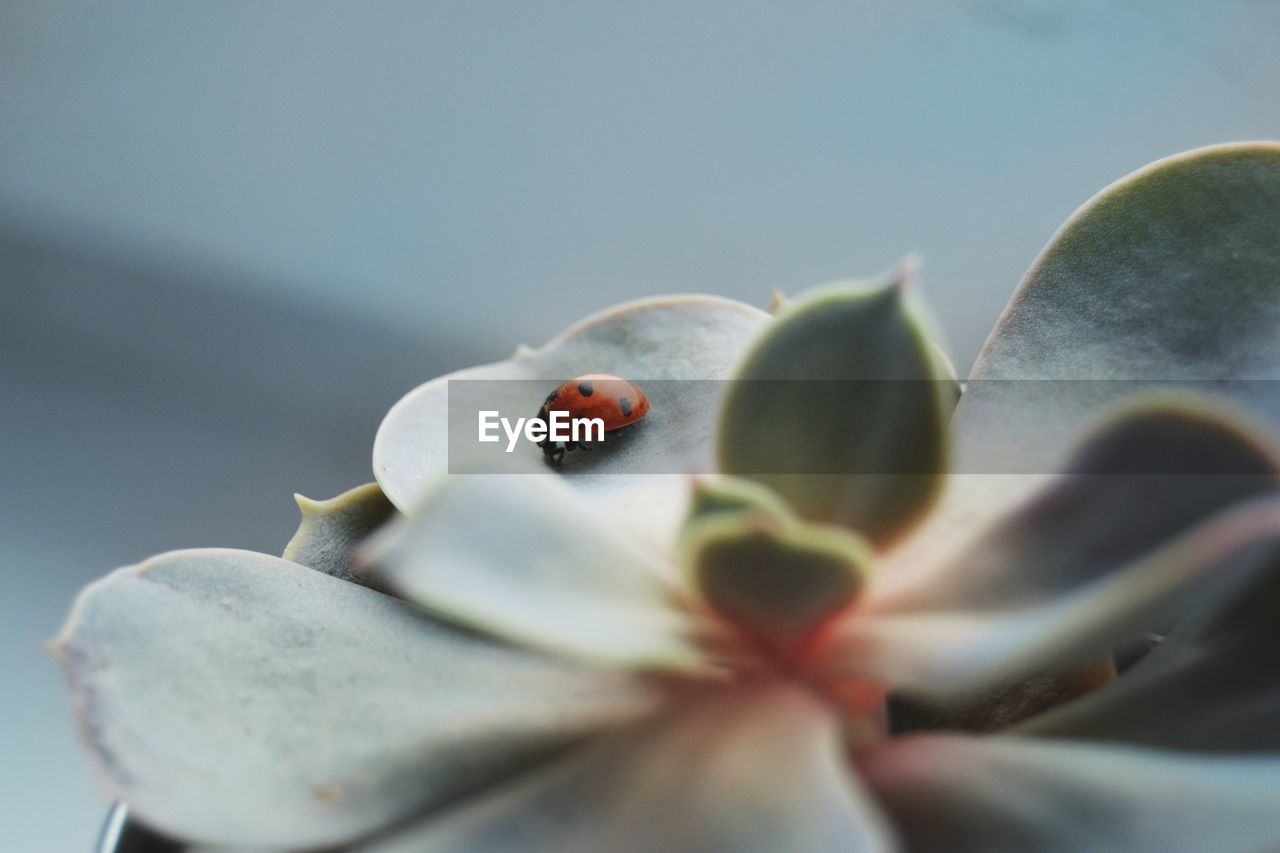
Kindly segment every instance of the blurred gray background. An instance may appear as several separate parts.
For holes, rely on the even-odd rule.
[[[706,290],[764,304],[771,289],[795,290],[831,278],[875,273],[915,250],[925,259],[924,287],[949,331],[958,365],[967,366],[1025,267],[1063,219],[1099,187],[1152,159],[1205,143],[1280,135],[1280,2],[1269,0],[1061,2],[1008,0],[755,3],[76,3],[0,1],[0,551],[5,573],[0,645],[6,687],[0,708],[0,850],[86,851],[107,804],[78,750],[62,676],[38,645],[56,632],[78,587],[110,569],[174,547],[220,545],[278,551],[294,530],[293,490],[320,498],[369,479],[370,444],[383,411],[413,385],[449,369],[506,355],[519,340],[537,344],[574,318],[616,301],[659,292]]]

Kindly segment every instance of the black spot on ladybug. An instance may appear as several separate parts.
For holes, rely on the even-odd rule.
[[[619,398],[618,403],[624,417],[630,417],[632,413],[632,407],[628,398],[624,396]]]
[[[584,397],[590,397],[594,394],[594,389],[591,382],[587,381],[578,383],[578,392]]]
[[[556,400],[557,395],[555,391],[553,391],[545,398],[544,404],[550,404]]]

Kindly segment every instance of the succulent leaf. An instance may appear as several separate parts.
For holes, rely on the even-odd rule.
[[[721,512],[693,522],[682,535],[683,560],[705,602],[710,608],[769,651],[791,662],[821,636],[821,629],[853,605],[866,582],[873,554],[868,542],[842,528],[812,525],[757,509],[734,512]]]
[[[1253,629],[1203,644],[1185,642],[1175,634],[1119,681],[1080,700],[1028,720],[1014,730],[1021,734],[1059,738],[1078,738],[1096,742],[1114,742],[1177,750],[1214,751],[1277,751],[1280,747],[1280,672],[1273,652],[1276,642],[1275,635]]]
[[[1116,683],[1082,700],[1021,724],[1019,733],[1140,744],[1164,748],[1209,751],[1280,750],[1280,661],[1273,652],[1280,637],[1280,559],[1276,559],[1243,588],[1224,590],[1194,603],[1176,622],[1166,637]]]
[[[611,373],[645,385],[645,380],[726,380],[749,345],[772,320],[766,312],[735,301],[709,296],[675,296],[647,299],[618,306],[583,320],[540,348],[521,347],[511,359],[438,377],[410,392],[393,407],[380,426],[374,446],[374,474],[389,499],[402,511],[411,511],[449,469],[448,446],[449,380],[541,380],[537,382],[496,382],[485,406],[510,417],[534,415],[548,391],[567,379],[590,373]],[[653,468],[650,460],[661,459],[663,471],[708,468],[716,405],[706,398],[708,383],[664,382],[660,400],[647,387],[653,407],[645,421],[623,444],[590,458],[590,464],[564,468],[563,477],[593,499],[611,505],[626,501],[634,488],[665,489],[662,497],[647,501],[648,508],[682,504],[686,485],[676,476],[635,474]],[[630,507],[617,512],[618,517],[641,524]],[[536,448],[524,448],[530,461],[538,454]],[[678,523],[678,515],[662,526]]]
[[[719,462],[725,473],[756,480],[779,492],[799,514],[811,520],[846,525],[882,546],[898,537],[918,520],[938,492],[946,460],[946,423],[954,397],[954,383],[905,293],[901,278],[869,285],[839,286],[819,291],[783,306],[776,321],[749,353],[726,397],[720,425]]]
[[[237,847],[307,849],[344,843],[549,759],[589,736],[648,716],[664,701],[655,690],[622,676],[574,667],[455,631],[421,616],[394,598],[272,556],[240,551],[207,549],[168,553],[100,580],[83,592],[66,627],[52,647],[69,674],[87,743],[113,789],[146,823],[182,839]]]
[[[754,690],[723,692],[696,700],[649,724],[599,740],[571,757],[528,775],[513,786],[484,795],[360,853],[415,853],[424,849],[472,853],[516,849],[530,853],[556,853],[627,849],[661,851],[738,851],[742,853],[789,851],[851,850],[881,853],[894,849],[891,833],[845,763],[838,723],[829,707],[798,687],[775,685]]]
[[[1275,756],[1217,757],[1175,755],[1148,750],[1006,737],[921,736],[890,740],[862,757],[857,770],[900,832],[903,849],[976,853],[993,850],[1050,851],[1077,853],[1121,849],[1135,853],[1162,853],[1173,850],[1209,850],[1236,853],[1273,849],[1280,834],[1280,820],[1274,807],[1274,792],[1280,784],[1280,761]]]
[[[846,624],[845,664],[888,668],[878,674],[903,689],[928,694],[966,693],[1022,676],[1085,663],[1145,631],[1163,626],[1208,592],[1238,590],[1254,581],[1280,554],[1280,488],[1275,461],[1246,427],[1188,405],[1162,402],[1139,406],[1116,418],[1079,451],[1072,466],[1054,484],[946,563],[876,588],[857,619]]]
[[[689,599],[667,563],[622,532],[559,477],[539,472],[456,476],[445,478],[409,518],[372,537],[360,556],[396,592],[432,612],[491,635],[562,654],[615,665],[700,670],[705,667],[697,641],[716,627],[680,606]]]
[[[396,515],[396,510],[375,483],[354,488],[328,500],[316,501],[298,494],[295,498],[301,513],[301,522],[297,531],[284,550],[283,558],[347,581],[378,588],[377,580],[357,568],[352,559],[354,546]]]
[[[1280,278],[1280,143],[1245,143],[1204,148],[1156,162],[1112,184],[1084,205],[1065,223],[1032,266],[980,354],[954,418],[957,470],[968,472],[1011,470],[1046,472],[1059,469],[1075,437],[1098,413],[1138,387],[1132,380],[1200,383],[1234,379],[1219,390],[1280,428]],[[1014,503],[1035,484],[1027,478],[1010,480],[968,501],[996,507]]]
[[[889,732],[894,736],[915,732],[937,731],[981,733],[1001,732],[1026,719],[1039,717],[1057,707],[1098,690],[1115,679],[1117,672],[1113,658],[1109,655],[1089,665],[1030,676],[1019,677],[1007,683],[976,690],[966,695],[950,696],[941,701],[906,695],[891,695],[888,708]]]

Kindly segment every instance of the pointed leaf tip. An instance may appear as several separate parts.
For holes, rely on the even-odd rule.
[[[294,493],[293,497],[299,509],[300,513],[304,518],[319,511],[323,502],[308,497],[300,493]]]
[[[60,636],[47,641],[42,644],[42,649],[53,658],[60,663],[66,663],[67,657],[67,645],[64,637]]]
[[[780,496],[762,484],[746,479],[724,476],[716,478],[699,478],[694,480],[688,520],[688,524],[718,514],[755,510],[763,514],[780,517],[791,517],[790,510]]]
[[[359,568],[353,559],[354,547],[395,515],[395,510],[377,485],[372,483],[354,488],[328,500],[318,501],[299,494],[293,495],[302,517],[299,528],[284,550],[283,558],[338,578],[385,591],[376,579]]]
[[[904,290],[911,288],[917,284],[922,266],[922,262],[919,256],[914,254],[909,254],[900,261],[893,284]]]

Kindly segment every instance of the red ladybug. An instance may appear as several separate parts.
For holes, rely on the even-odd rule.
[[[633,383],[620,377],[608,374],[588,374],[564,382],[548,395],[538,412],[538,417],[550,426],[548,415],[554,411],[564,411],[571,418],[602,419],[605,432],[614,433],[639,421],[647,415],[650,405],[644,393]],[[553,441],[549,436],[538,443],[547,459],[558,463],[566,452],[577,448],[590,449],[587,443],[579,441]]]

